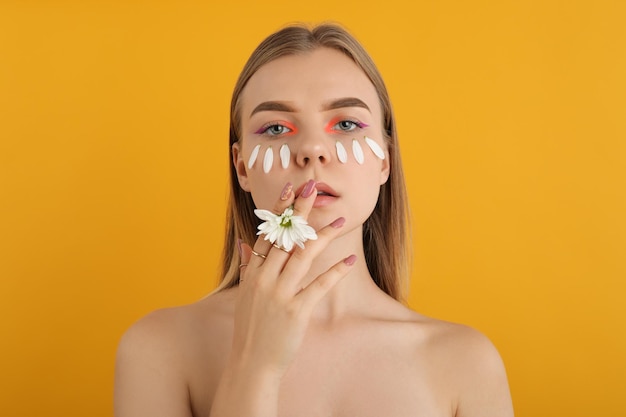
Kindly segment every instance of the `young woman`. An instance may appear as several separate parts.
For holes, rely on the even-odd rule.
[[[211,416],[215,417],[276,416],[396,417],[405,416],[511,417],[513,413],[506,376],[499,353],[485,337],[472,329],[422,316],[402,304],[402,292],[407,276],[407,206],[395,125],[387,90],[370,57],[353,37],[334,24],[310,28],[290,26],[268,37],[256,49],[243,69],[234,91],[231,108],[230,148],[232,160],[231,191],[221,285],[213,294],[191,305],[158,311],[140,320],[124,336],[119,347],[116,373],[115,406],[116,416]]]

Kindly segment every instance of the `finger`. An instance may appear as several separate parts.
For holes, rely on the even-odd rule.
[[[294,215],[303,216],[306,220],[314,204],[317,193],[315,186],[316,182],[311,179],[305,185],[302,191],[299,196],[295,199],[294,206]]]
[[[316,182],[311,179],[304,186],[298,197],[294,197],[293,209],[293,215],[306,219],[312,209],[317,195],[316,190]],[[275,245],[272,245],[267,252],[267,259],[264,265],[265,270],[272,273],[273,273],[277,278],[285,266],[293,251],[293,249],[289,246],[289,251],[285,250],[279,246]]]
[[[283,188],[279,197],[271,211],[275,214],[279,215],[283,213],[286,208],[293,204],[294,199],[293,186],[291,182],[287,182]],[[260,235],[254,245],[254,251],[261,254],[267,255],[271,249],[272,245],[268,240],[265,240],[266,235]]]
[[[293,216],[298,216],[307,219],[308,216],[313,206],[317,193],[316,195],[315,181],[311,179],[304,185],[300,195],[296,197],[294,194],[290,200],[290,204],[286,206],[284,205],[280,205],[280,209],[279,215],[284,213],[285,209],[291,205],[293,208]],[[274,249],[282,249],[278,246],[274,246]],[[290,252],[286,250],[282,251],[289,254]],[[284,257],[280,258],[284,260]]]
[[[293,204],[293,215],[305,218],[307,218],[314,204],[316,196],[316,182],[311,179],[304,186],[299,196],[295,197],[295,194],[290,200],[290,205],[284,205],[278,204],[278,209],[273,210],[277,213],[282,214],[286,208]],[[287,250],[277,245],[273,244],[272,246],[267,245],[268,249],[268,256],[272,256],[272,262],[268,263],[268,265],[279,265],[281,270],[293,249]],[[283,252],[283,254],[273,254],[278,251]],[[274,258],[278,259],[278,263],[273,261]]]
[[[301,284],[301,278],[305,276],[309,270],[314,259],[327,247],[329,243],[339,235],[345,222],[345,218],[340,217],[317,232],[317,239],[306,242],[306,250],[297,247],[284,267],[281,274],[281,281],[285,286],[290,287],[289,291],[295,293]]]
[[[242,264],[244,263],[248,266],[258,268],[264,263],[265,259],[265,255],[257,251],[244,242],[241,246],[242,250]],[[247,259],[246,263],[243,259]]]
[[[293,191],[293,185],[291,182],[287,182],[283,188],[280,196],[273,210],[275,214],[280,214],[284,211],[286,207],[290,206],[292,204],[295,197]]]
[[[239,270],[239,285],[244,282],[245,269],[246,270],[249,264],[251,256],[251,251],[250,253],[251,248],[240,240],[239,239],[237,243],[239,254],[240,259]]]
[[[311,311],[315,306],[337,283],[349,273],[356,261],[357,257],[353,254],[345,258],[336,264],[324,273],[319,276],[297,294],[296,298],[301,300],[303,310]]]
[[[251,251],[251,247],[247,244],[240,240],[238,240],[238,246],[241,264],[248,264],[250,261],[252,255]]]

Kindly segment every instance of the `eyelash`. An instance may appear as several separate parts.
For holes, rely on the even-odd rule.
[[[296,130],[295,126],[287,124],[283,122],[279,123],[280,122],[271,122],[264,125],[258,130],[254,133],[257,134],[271,136],[271,137],[284,135],[295,134]],[[289,132],[277,133],[270,133],[269,130],[276,127],[280,127],[289,130]]]
[[[356,128],[362,129],[366,127],[368,127],[368,125],[359,121],[355,120],[347,119],[343,119],[336,122],[335,123],[331,128],[331,129],[340,124],[345,123],[349,123],[353,124]],[[356,129],[343,130],[345,129],[343,129],[338,129],[341,131],[346,132],[350,132],[354,130]]]
[[[295,134],[298,130],[294,126],[289,123],[283,122],[271,122],[262,126],[255,134],[263,135],[273,137]],[[328,132],[336,131],[341,132],[351,132],[357,129],[362,129],[370,126],[357,120],[349,119],[343,119],[337,120],[337,119],[330,122],[328,126],[325,130]],[[287,132],[276,133],[276,132],[271,133],[270,130],[274,128],[281,128],[290,130]],[[336,128],[338,125],[349,123],[352,125],[349,129]]]

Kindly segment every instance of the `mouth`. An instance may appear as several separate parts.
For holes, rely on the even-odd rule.
[[[317,197],[338,197],[337,192],[331,187],[327,184],[322,182],[317,182],[315,186],[317,193]],[[299,197],[306,184],[303,184],[296,190],[295,195]]]
[[[332,205],[336,201],[338,196],[336,192],[331,187],[324,183],[316,183],[317,194],[312,208],[319,208],[326,207]]]

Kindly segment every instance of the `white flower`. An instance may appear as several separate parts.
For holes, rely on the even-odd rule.
[[[264,239],[283,248],[287,251],[291,251],[295,244],[304,249],[304,241],[318,239],[315,230],[307,224],[306,220],[300,216],[293,215],[293,207],[289,206],[281,215],[277,215],[267,210],[258,209],[254,210],[256,216],[265,221],[258,226],[258,235],[265,234]]]

